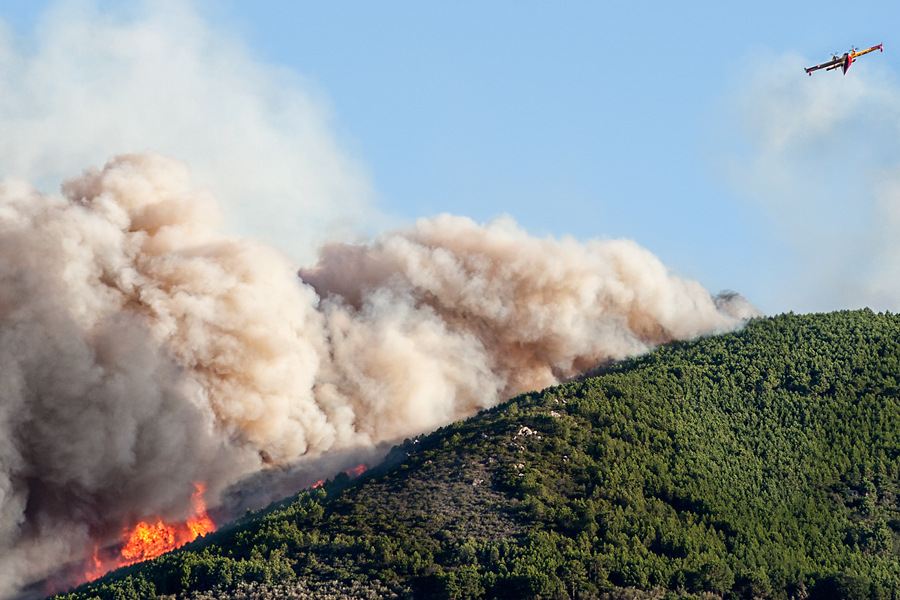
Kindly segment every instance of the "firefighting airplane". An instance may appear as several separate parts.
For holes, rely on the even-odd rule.
[[[883,45],[880,44],[864,50],[860,51],[854,48],[840,57],[834,54],[831,61],[809,68],[805,68],[806,73],[811,76],[813,71],[821,69],[832,70],[841,68],[845,75],[850,66],[858,57],[876,50],[883,51]]]

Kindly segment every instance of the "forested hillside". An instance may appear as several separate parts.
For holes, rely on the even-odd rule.
[[[118,599],[172,595],[193,598],[598,598],[673,597],[780,598],[900,598],[900,317],[866,310],[806,316],[785,315],[752,321],[743,331],[688,343],[673,343],[586,380],[531,393],[395,448],[385,465],[349,486],[344,477],[300,494],[172,554],[118,571],[64,597],[71,600],[97,597]]]

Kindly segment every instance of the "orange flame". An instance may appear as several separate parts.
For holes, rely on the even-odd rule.
[[[352,469],[345,471],[351,478],[359,477],[363,473],[368,470],[365,464],[361,464],[356,467]]]
[[[367,465],[361,464],[355,467],[344,472],[352,479],[358,477],[363,473],[368,470]],[[326,483],[325,479],[316,482],[312,486],[313,490],[322,486]]]
[[[192,495],[193,515],[187,522],[179,524],[167,524],[157,517],[156,522],[140,522],[135,527],[123,531],[124,544],[119,555],[103,561],[99,556],[100,548],[95,546],[91,567],[85,571],[85,581],[91,581],[114,569],[154,558],[179,547],[215,530],[215,525],[208,516],[203,496],[205,485],[201,483],[195,483],[196,492]]]
[[[143,522],[139,523],[130,533],[127,541],[121,552],[121,556],[125,561],[123,565],[131,564],[153,558],[177,547],[176,541],[177,533],[176,526],[165,525],[160,519],[154,524]]]
[[[85,573],[85,579],[88,581],[98,578],[110,569],[105,569],[103,562],[99,557],[99,547],[95,546],[92,559],[91,560],[91,567]]]

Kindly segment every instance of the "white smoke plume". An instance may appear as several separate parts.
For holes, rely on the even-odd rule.
[[[122,155],[63,184],[63,196],[41,194],[24,181],[7,180],[0,184],[0,598],[45,575],[64,562],[85,557],[95,543],[115,540],[122,527],[153,515],[182,520],[190,513],[193,482],[204,481],[211,504],[226,486],[251,473],[321,456],[371,452],[372,447],[437,427],[520,392],[552,384],[598,362],[641,353],[658,344],[733,329],[755,312],[738,297],[712,298],[699,284],[673,276],[654,256],[630,241],[587,242],[532,238],[507,220],[481,226],[465,218],[446,216],[422,220],[412,229],[384,234],[370,245],[327,245],[316,266],[297,275],[286,256],[262,243],[217,232],[222,219],[216,199],[206,188],[195,186],[185,164],[153,154]]]

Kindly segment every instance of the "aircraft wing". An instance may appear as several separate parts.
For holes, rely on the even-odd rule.
[[[851,52],[851,58],[855,60],[856,57],[861,56],[874,51],[878,50],[883,52],[883,44],[878,45],[874,46],[865,50],[859,51],[855,51],[855,50]]]
[[[811,76],[812,72],[824,68],[830,70],[833,68],[836,68],[841,65],[843,61],[843,57],[837,57],[825,63],[812,67],[804,69],[806,73]]]

